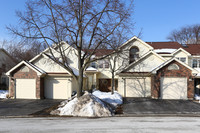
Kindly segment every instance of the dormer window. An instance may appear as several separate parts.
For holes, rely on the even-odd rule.
[[[97,68],[97,66],[96,62],[92,62],[91,64],[90,62],[90,66],[94,68]]]
[[[136,60],[138,57],[139,59],[139,51],[138,47],[133,46],[135,47],[131,47],[129,51],[129,62],[130,64]]]

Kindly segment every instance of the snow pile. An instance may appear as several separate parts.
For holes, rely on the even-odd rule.
[[[0,98],[6,98],[6,97],[8,94],[8,90],[0,90]]]
[[[76,116],[93,117],[99,117],[112,116],[113,115],[113,111],[112,111],[111,107],[110,107],[98,98],[95,96],[87,92],[84,95],[79,98],[76,98],[76,97],[72,100],[71,101],[67,100],[62,102],[60,106],[56,111],[52,111],[51,114],[56,115]]]
[[[122,97],[116,90],[112,96],[111,92],[102,92],[98,90],[95,91],[92,93],[94,95],[103,101],[112,105],[115,107],[117,107],[117,106],[122,104],[123,102]]]
[[[200,100],[200,96],[197,94],[196,93],[194,97],[195,99],[196,100]]]

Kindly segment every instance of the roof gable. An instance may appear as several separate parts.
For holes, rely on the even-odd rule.
[[[150,72],[152,70],[152,66],[153,68],[157,66],[155,65],[160,65],[160,62],[157,61],[161,61],[161,63],[167,60],[165,60],[165,59],[153,51],[150,51],[144,55],[140,58],[134,62],[130,64],[123,70],[118,73],[121,73],[126,72],[135,67],[141,67],[139,68],[135,68],[137,69],[141,69],[140,73],[141,72]],[[146,60],[147,60],[146,63],[140,63],[145,60]],[[138,70],[137,72],[139,72]],[[155,61],[157,62],[154,62]]]
[[[19,63],[5,74],[9,76],[9,74],[10,76],[12,72],[21,66],[24,65],[28,66],[30,68],[36,72],[38,76],[42,76],[46,74],[46,72],[34,65],[27,61],[22,61]]]
[[[135,36],[133,36],[133,37],[120,46],[119,48],[122,48],[129,44],[131,41],[136,40],[137,40],[143,44],[151,50],[154,48],[148,44]]]
[[[196,73],[195,74],[199,72],[181,61],[175,58],[173,58],[165,62],[151,71],[152,73],[156,74],[157,71],[161,69],[165,66],[173,61],[175,61],[186,67],[192,71],[192,73]]]
[[[180,48],[171,53],[173,54],[173,55],[180,51],[181,51],[188,55],[189,57],[191,54],[182,48]]]

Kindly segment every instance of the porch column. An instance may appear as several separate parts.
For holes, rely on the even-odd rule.
[[[97,74],[95,72],[93,78],[94,83],[92,83],[96,86],[94,87],[97,88],[96,83],[97,78],[96,80]]]

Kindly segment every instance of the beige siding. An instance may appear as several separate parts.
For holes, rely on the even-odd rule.
[[[66,58],[67,56],[67,60],[69,64],[69,65],[77,69],[78,69],[78,60],[77,53],[76,49],[75,49],[67,44],[65,44],[61,46],[61,50],[62,48],[65,52],[64,51]],[[60,59],[61,61],[61,57],[60,53],[54,50],[53,53],[55,57]],[[51,55],[52,54],[47,51],[47,54]]]
[[[121,51],[120,59],[118,61],[119,64],[117,65],[121,66],[122,65],[127,66],[129,63],[129,52],[130,48],[134,46],[138,47],[139,51],[139,57],[143,56],[145,54],[149,51],[151,50],[148,46],[137,40],[132,40],[134,41],[129,42],[129,44],[128,44],[124,47],[122,53]]]
[[[52,60],[47,57],[45,57],[43,56],[39,58],[32,63],[41,69],[48,73],[49,72],[55,72],[53,73],[60,72],[67,72],[64,68],[59,65]]]
[[[188,59],[188,55],[184,52],[182,51],[180,51],[176,53],[175,52],[174,56],[179,58],[183,57],[186,58],[186,62],[184,63],[188,64],[189,63]]]
[[[122,96],[127,97],[150,97],[151,95],[151,78],[149,77],[120,77],[118,83],[119,84],[118,91]]]
[[[150,54],[149,56],[143,59],[137,63],[129,70],[127,71],[132,72],[149,72],[153,70],[155,68],[160,65],[164,62],[162,59],[157,56],[153,54]]]

